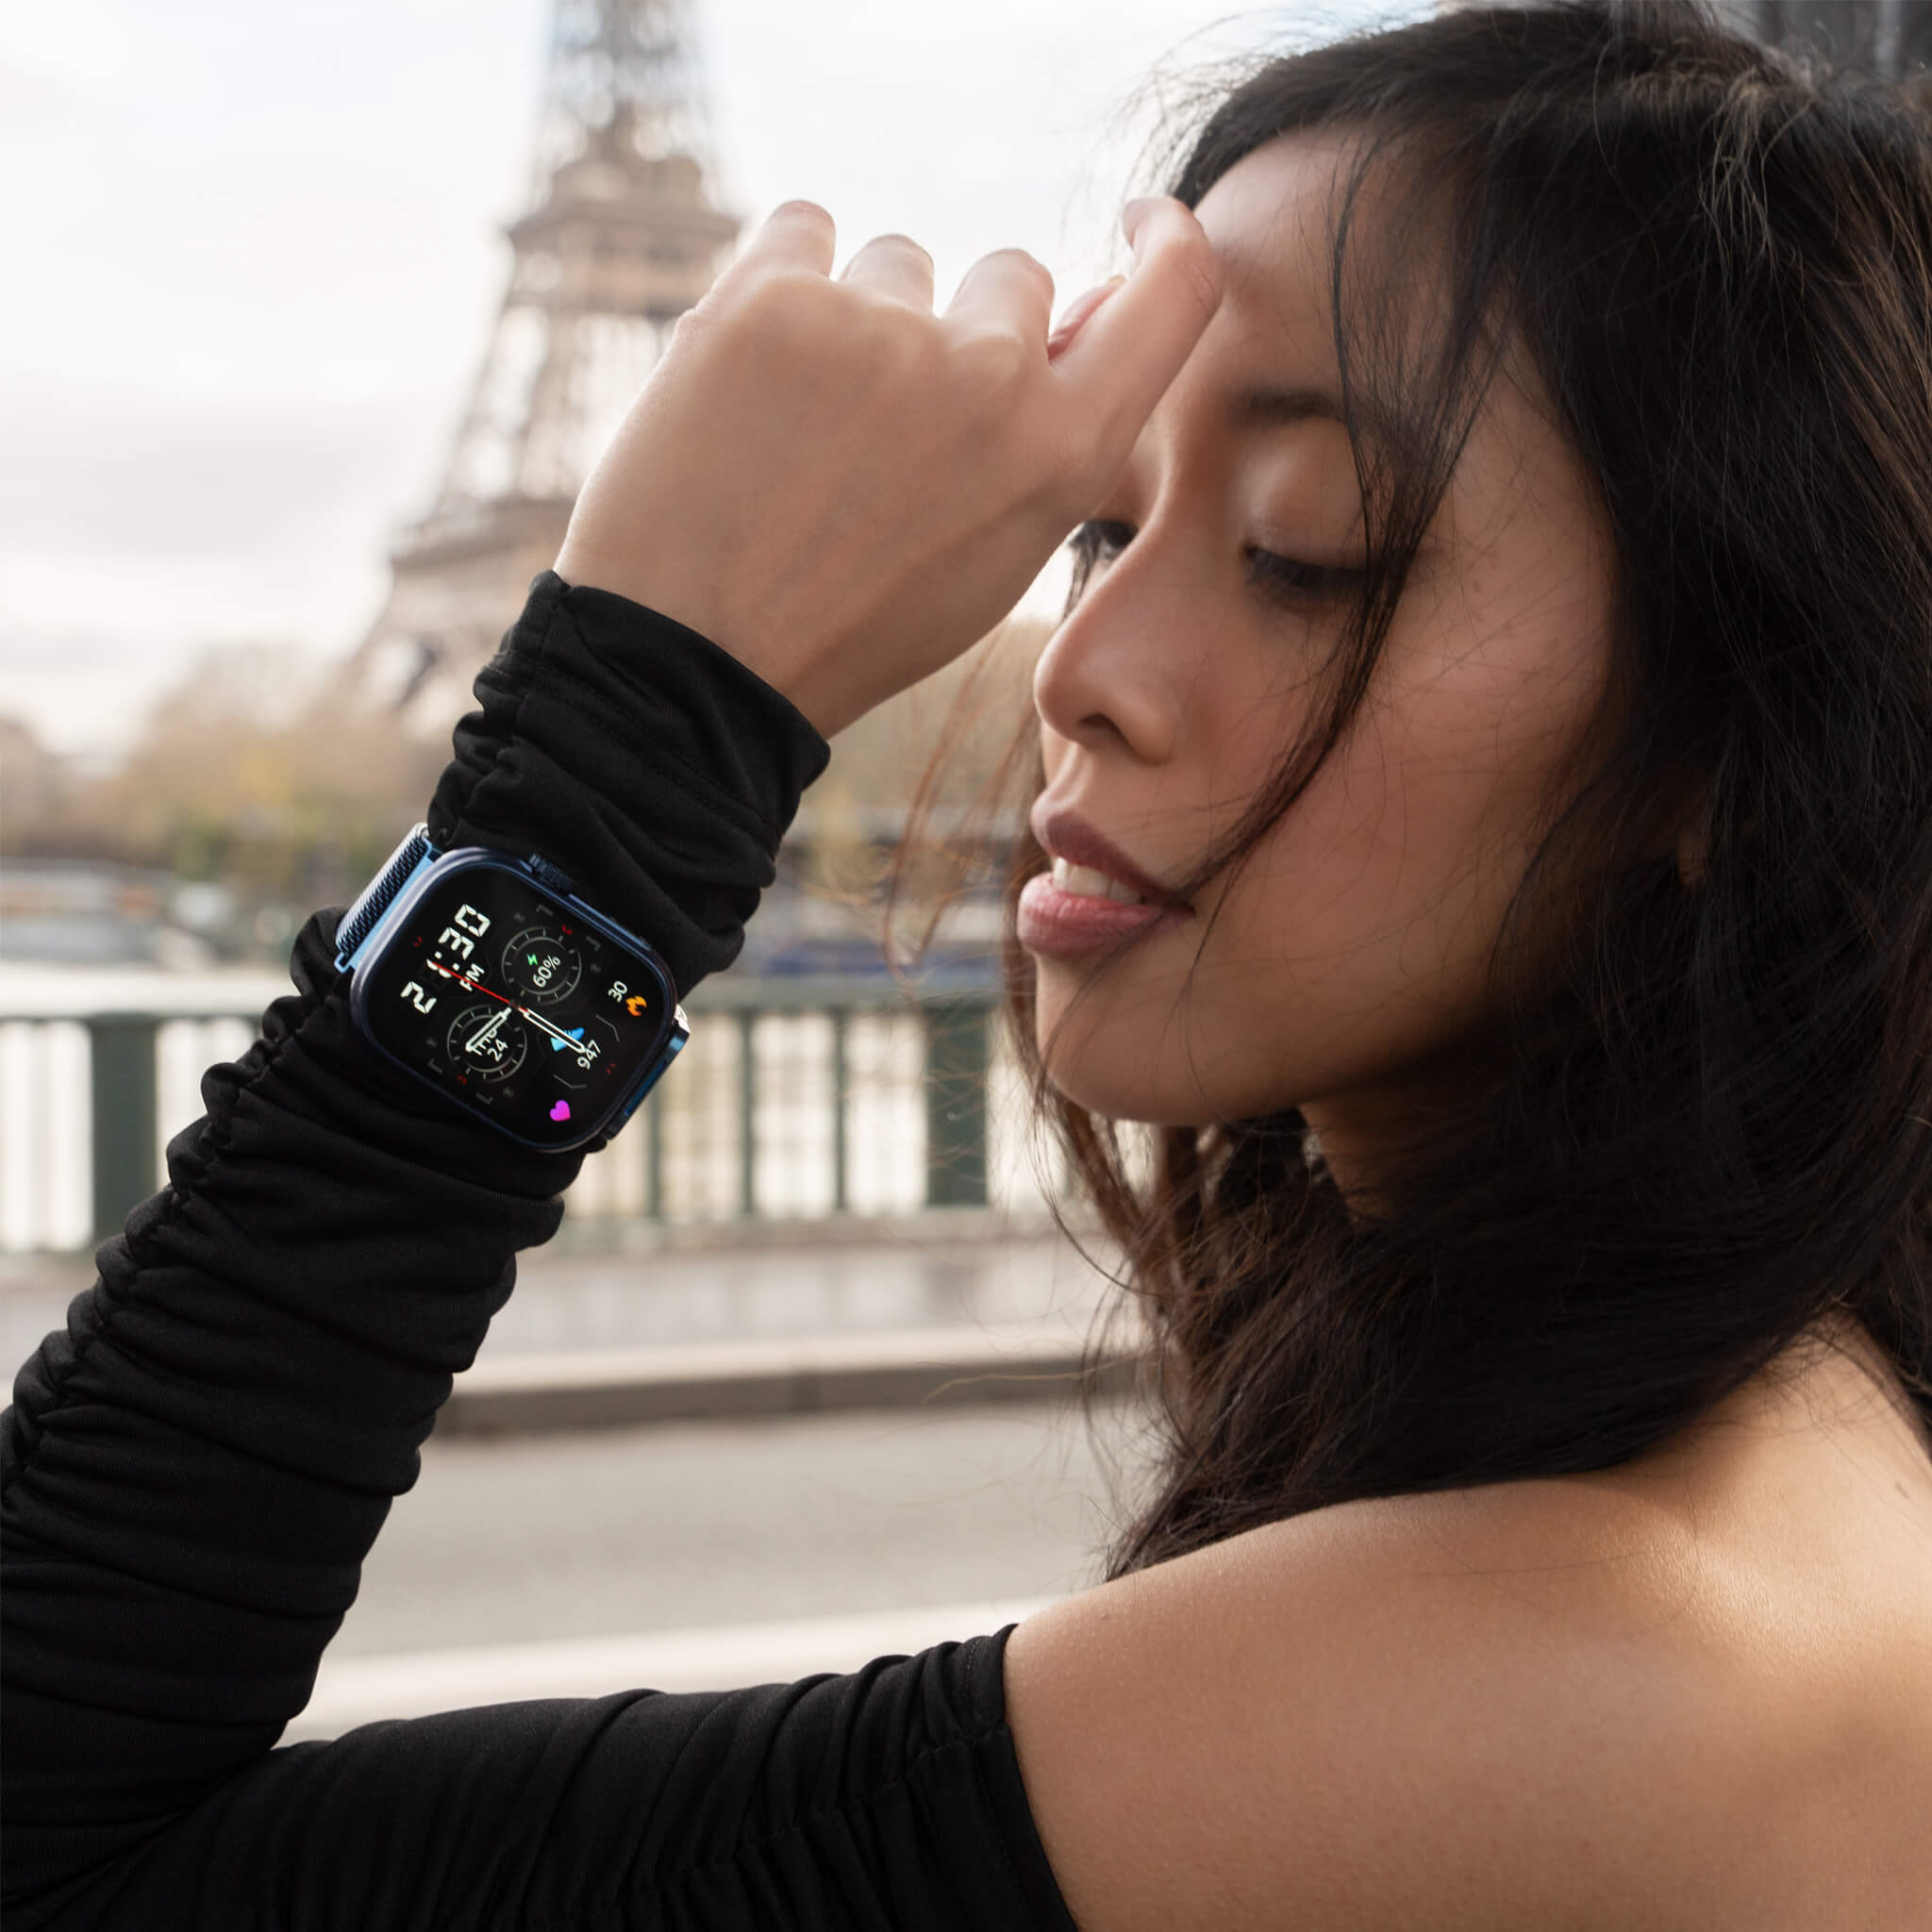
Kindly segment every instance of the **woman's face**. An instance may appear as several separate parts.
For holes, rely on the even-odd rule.
[[[1357,726],[1249,859],[1195,893],[1192,916],[1161,924],[1108,970],[1051,930],[1052,913],[1074,911],[1036,883],[1021,928],[1038,968],[1038,1035],[1053,1082],[1077,1103],[1112,1117],[1182,1125],[1303,1107],[1336,1172],[1456,1064],[1456,1047],[1485,1016],[1485,958],[1537,838],[1539,809],[1562,773],[1607,677],[1610,547],[1596,496],[1539,399],[1506,375],[1493,384],[1407,587]],[[1199,345],[1156,409],[1095,518],[1125,526],[1039,659],[1034,687],[1047,783],[1033,820],[1074,813],[1155,882],[1178,882],[1234,825],[1318,702],[1310,676],[1347,617],[1346,594],[1284,604],[1250,574],[1257,549],[1315,567],[1359,565],[1363,541],[1357,484],[1340,415],[1235,410],[1243,391],[1340,392],[1329,322],[1326,206],[1340,147],[1297,136],[1257,150],[1220,179],[1195,210],[1225,268],[1225,296]]]

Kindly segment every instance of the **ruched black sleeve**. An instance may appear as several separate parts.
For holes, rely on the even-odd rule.
[[[388,1067],[355,1034],[332,956],[334,911],[309,921],[292,958],[294,992],[273,1005],[248,1055],[205,1076],[206,1116],[170,1144],[168,1183],[97,1254],[98,1280],[20,1372],[0,1428],[5,1924],[29,1926],[600,1931],[632,1927],[1072,1927],[1031,1822],[1004,1714],[1002,1632],[798,1684],[731,1692],[530,1702],[366,1726],[332,1742],[276,1747],[357,1589],[360,1565],[452,1387],[513,1288],[515,1252],[549,1239],[582,1157],[522,1149]],[[544,853],[664,953],[682,990],[733,959],[803,789],[824,767],[827,746],[783,697],[706,639],[634,604],[544,575],[477,688],[429,814],[436,841]]]

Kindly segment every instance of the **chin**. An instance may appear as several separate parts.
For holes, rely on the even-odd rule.
[[[1178,1092],[1156,1076],[1158,1061],[1100,1037],[1080,1038],[1072,1024],[1055,1050],[1050,1041],[1050,1027],[1042,1024],[1037,1036],[1049,1084],[1065,1098],[1091,1113],[1114,1120],[1160,1126],[1197,1126],[1208,1124],[1217,1117],[1199,1089]]]
[[[1237,1050],[1210,1025],[1205,1038],[1175,1007],[1172,991],[1110,998],[1096,989],[1070,992],[1043,973],[1036,982],[1035,1040],[1050,1085],[1068,1100],[1091,1112],[1115,1121],[1166,1127],[1200,1127],[1268,1114],[1299,1103],[1287,1091],[1306,1083],[1282,1076],[1295,1070],[1265,1063],[1269,1056],[1255,1052],[1253,1029],[1235,1029],[1245,1043]],[[1204,1062],[1210,1063],[1207,1081],[1202,1076]]]
[[[1047,1082],[1057,1092],[1087,1112],[1121,1123],[1140,1123],[1155,1125],[1176,1124],[1158,1117],[1162,1109],[1150,1108],[1145,1098],[1112,1084],[1062,1077],[1049,1066]]]

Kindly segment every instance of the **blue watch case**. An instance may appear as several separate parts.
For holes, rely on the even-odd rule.
[[[567,1151],[621,1127],[682,1048],[690,1033],[669,969],[652,947],[583,901],[563,873],[539,857],[522,860],[484,846],[438,853],[418,826],[344,917],[339,929],[338,966],[352,973],[351,1011],[358,1031],[390,1060],[514,1141],[549,1151]]]

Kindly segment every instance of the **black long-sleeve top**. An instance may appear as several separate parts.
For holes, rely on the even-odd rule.
[[[204,1077],[205,1116],[168,1147],[169,1182],[97,1254],[98,1280],[20,1372],[0,1428],[0,1533],[4,1533],[4,1908],[8,1932],[31,1927],[512,1928],[527,1932],[614,1932],[621,1927],[1072,1928],[1031,1819],[1003,1710],[1003,1631],[839,1675],[734,1692],[534,1701],[364,1726],[336,1740],[276,1747],[357,1589],[360,1565],[452,1387],[513,1288],[516,1252],[551,1237],[582,1156],[523,1149],[385,1064],[352,1028],[328,912],[311,919],[294,947],[294,993],[272,1005],[252,1050]],[[801,793],[829,756],[823,739],[783,697],[710,641],[641,606],[545,575],[478,684],[428,815],[434,841],[541,853],[574,874],[586,897],[657,944],[683,991],[733,959]]]

